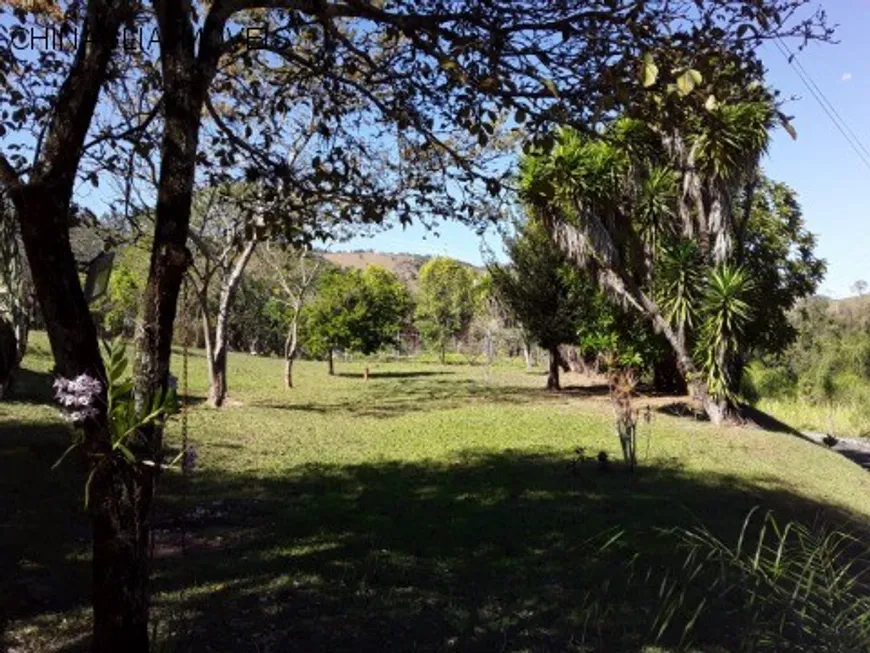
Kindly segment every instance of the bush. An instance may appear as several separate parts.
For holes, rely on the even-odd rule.
[[[742,391],[747,401],[755,403],[762,398],[778,399],[795,397],[797,377],[789,368],[783,365],[769,366],[757,361],[749,366],[744,374]]]

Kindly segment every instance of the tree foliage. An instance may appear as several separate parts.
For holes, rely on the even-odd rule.
[[[420,269],[416,298],[416,323],[425,341],[431,346],[437,349],[443,362],[446,355],[447,348],[452,339],[458,337],[466,331],[470,325],[475,312],[475,282],[474,273],[465,265],[456,260],[444,257],[436,257],[426,262]]]
[[[318,356],[329,355],[334,350],[371,354],[384,346],[395,343],[410,311],[410,294],[394,274],[380,267],[370,266],[364,271],[355,269],[347,270],[332,268],[325,271],[317,284],[315,298],[303,309],[304,339],[305,347],[311,353]]]
[[[752,97],[729,104],[720,101],[676,127],[624,117],[609,123],[603,139],[593,139],[568,128],[559,132],[553,151],[527,155],[522,164],[521,193],[540,219],[551,226],[558,243],[580,266],[596,275],[600,286],[617,300],[643,314],[655,330],[663,333],[676,355],[682,372],[716,420],[726,416],[736,403],[744,356],[751,350],[780,351],[790,340],[785,315],[798,299],[813,292],[825,268],[813,253],[814,237],[805,230],[793,191],[762,177],[757,162],[765,148],[774,113],[767,92],[757,85]]]
[[[503,265],[492,263],[488,265],[495,291],[518,321],[531,335],[537,344],[548,351],[563,344],[575,344],[578,324],[589,317],[590,297],[594,290],[594,285],[569,263],[567,256],[556,247],[550,235],[539,221],[529,220],[517,226],[516,235],[505,240],[505,249],[510,263]]]

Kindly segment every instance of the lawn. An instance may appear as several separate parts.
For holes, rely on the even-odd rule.
[[[613,464],[603,471],[594,460],[572,464],[578,446],[592,459],[603,449],[615,460],[619,451],[605,389],[568,374],[565,393],[545,393],[543,372],[510,365],[446,365],[408,361],[337,362],[337,377],[327,377],[325,363],[298,362],[295,390],[282,388],[280,360],[234,354],[229,361],[230,402],[220,411],[206,407],[205,362],[200,351],[189,355],[191,398],[188,435],[199,451],[198,467],[188,478],[171,469],[162,477],[155,519],[154,578],[155,651],[542,651],[637,650],[652,639],[644,630],[663,569],[676,565],[680,555],[664,529],[701,523],[734,540],[746,513],[756,505],[775,510],[782,518],[819,519],[860,532],[870,521],[870,474],[836,454],[787,433],[716,427],[655,409],[667,401],[638,399],[638,408],[651,404],[652,421],[640,423],[640,469],[632,474]],[[47,339],[35,333],[15,402],[0,404],[0,483],[5,499],[0,519],[3,552],[0,580],[0,645],[19,652],[86,650],[88,624],[88,526],[82,507],[84,477],[73,456],[55,471],[49,470],[70,440],[51,403]],[[703,628],[708,641],[727,641],[729,624],[712,615]],[[181,429],[177,419],[167,434],[168,444],[178,446]],[[371,368],[370,381],[360,378],[364,364]]]

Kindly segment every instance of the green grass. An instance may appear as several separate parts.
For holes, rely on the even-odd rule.
[[[756,404],[759,409],[787,422],[796,429],[826,433],[831,432],[838,437],[870,437],[870,407],[866,401],[850,400],[837,400],[831,408],[805,400],[762,398]]]
[[[545,393],[543,369],[530,373],[519,367],[375,361],[336,364],[338,377],[327,377],[325,363],[297,362],[295,390],[282,388],[280,360],[231,354],[229,365],[230,403],[219,412],[205,406],[205,364],[200,352],[191,352],[189,432],[200,453],[199,469],[187,480],[173,469],[162,478],[155,517],[154,608],[160,651],[534,651],[637,650],[650,640],[645,630],[661,570],[681,559],[662,529],[703,523],[721,536],[735,539],[746,512],[760,504],[781,516],[862,528],[870,521],[870,475],[836,454],[786,433],[722,428],[658,412],[639,428],[640,470],[632,475],[616,466],[603,473],[593,461],[572,468],[575,447],[619,455],[608,401],[601,387],[572,387],[560,394]],[[0,642],[21,651],[76,651],[87,645],[88,529],[82,510],[83,474],[72,458],[53,473],[49,469],[70,439],[50,402],[50,358],[46,340],[36,333],[19,386],[19,401],[0,405],[0,484],[5,500],[0,519],[3,564],[0,580]],[[729,640],[728,620],[711,615],[701,631],[709,642]],[[177,446],[181,427],[176,419],[167,433],[168,445]],[[622,535],[602,552],[601,544],[620,529]],[[359,378],[366,363],[373,374],[368,383]]]

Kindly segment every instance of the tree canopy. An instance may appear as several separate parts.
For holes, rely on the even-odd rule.
[[[364,271],[355,269],[345,270],[334,268],[325,271],[317,284],[317,295],[304,310],[305,347],[315,355],[331,355],[332,350],[342,350],[370,354],[384,346],[396,342],[410,311],[410,295],[404,286],[394,274],[378,266],[370,266]]]
[[[474,274],[467,266],[453,259],[442,257],[436,257],[424,264],[420,270],[416,300],[416,317],[418,326],[424,339],[438,350],[443,362],[449,342],[464,333],[470,325],[474,314],[476,300]]]

